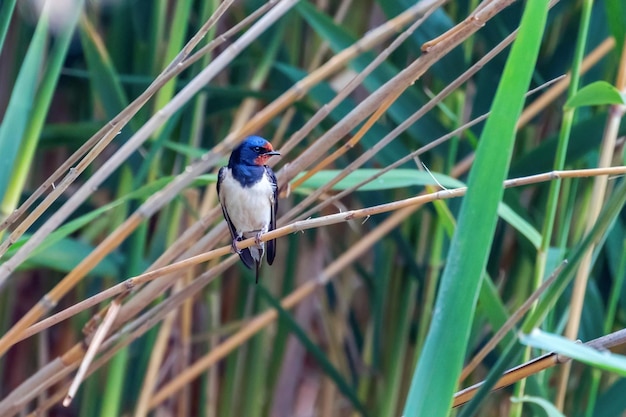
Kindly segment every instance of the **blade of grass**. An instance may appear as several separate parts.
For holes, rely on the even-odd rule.
[[[575,360],[612,372],[617,373],[622,376],[626,376],[626,357],[622,355],[613,354],[609,352],[598,350],[575,342],[560,336],[542,331],[538,329],[534,329],[531,333],[520,335],[520,342],[526,345],[549,351],[553,351]]]
[[[38,84],[44,54],[48,37],[48,28],[49,10],[52,2],[46,2],[17,77],[0,129],[0,195],[3,199],[10,183],[14,175],[13,170],[18,158],[18,151],[23,139],[35,100],[35,95]],[[8,216],[11,212],[1,212],[0,217]]]
[[[620,185],[615,188],[614,193],[605,206],[594,227],[571,252],[567,257],[568,263],[557,278],[553,285],[549,287],[535,309],[526,318],[521,327],[521,331],[527,333],[539,326],[572,279],[580,261],[588,247],[604,235],[619,214],[626,202],[626,181],[622,181]],[[466,417],[473,416],[481,403],[506,369],[521,355],[523,347],[516,341],[512,341],[505,349],[496,363],[491,369],[487,378],[472,400],[464,406],[459,417]]]
[[[66,21],[62,31],[56,39],[54,46],[48,58],[47,67],[36,96],[31,118],[28,122],[19,150],[12,178],[8,186],[7,191],[2,201],[1,213],[11,213],[16,208],[27,178],[31,170],[31,165],[35,152],[58,81],[63,63],[66,57],[79,15],[85,0],[81,0],[74,4],[74,9]]]
[[[575,339],[578,335],[588,281],[593,263],[593,257],[594,245],[600,242],[593,242],[585,254],[575,279],[571,297],[569,317],[564,334],[569,339]],[[617,141],[617,132],[626,108],[622,105],[611,105],[604,132],[599,158],[597,163],[599,167],[611,166]],[[591,199],[587,214],[585,218],[587,232],[592,228],[601,210],[608,187],[608,179],[595,179],[593,185]],[[571,367],[571,363],[566,363],[559,376],[559,384],[555,402],[559,409],[563,409]],[[621,52],[617,74],[616,87],[620,94],[626,93],[626,47]],[[583,2],[581,22],[581,48],[584,48],[585,42],[584,36],[589,32],[589,23],[593,1],[587,0]]]
[[[158,67],[163,67],[173,60],[184,45],[185,35],[192,4],[193,2],[189,0],[177,1],[174,10],[174,14],[169,31],[169,36],[162,60]],[[175,92],[177,77],[174,77],[163,86],[157,93],[155,97],[154,108],[158,110],[165,106],[171,99]],[[162,128],[155,131],[155,138],[159,134]],[[156,43],[157,46],[163,41],[160,39]],[[159,56],[155,54],[155,58]]]
[[[276,299],[264,286],[258,286],[259,295],[277,312],[279,318],[287,324],[293,333],[306,348],[313,357],[318,361],[320,365],[341,391],[359,412],[364,416],[370,415],[366,408],[359,399],[355,389],[348,383],[343,375],[339,371],[330,361],[326,354],[311,340],[302,328],[286,310],[281,304],[280,300]],[[248,281],[252,284],[251,276]]]
[[[117,353],[111,361],[108,367],[108,372],[103,394],[103,399],[102,406],[100,410],[100,417],[112,417],[121,415],[120,410],[124,393],[129,390],[125,383],[128,384],[127,369],[130,355],[128,348],[124,348]],[[141,271],[142,259],[145,240],[146,226],[139,228],[131,237],[128,244],[129,248],[124,271],[125,274],[134,274]],[[124,166],[120,176],[117,194],[121,197],[130,193],[134,188],[132,171],[128,166]],[[128,213],[131,204],[124,204],[116,210],[115,216],[112,227],[121,224]]]
[[[11,21],[17,0],[6,0],[2,2],[2,6],[0,9],[0,52],[2,51],[7,32]]]
[[[533,403],[541,407],[545,412],[548,417],[565,417],[553,404],[543,398],[527,396],[522,396],[524,397],[519,397],[511,398],[511,402],[518,403],[524,402]]]
[[[93,92],[96,92],[104,109],[107,119],[114,118],[122,109],[126,108],[128,104],[128,100],[121,84],[119,80],[119,76],[109,55],[103,40],[90,21],[83,15],[80,20],[79,31],[81,42],[89,70],[90,80]],[[134,123],[132,118],[130,123]]]
[[[613,327],[615,319],[619,297],[621,293],[626,275],[626,251],[622,251],[621,258],[616,264],[618,265],[615,273],[615,277],[607,303],[604,326],[603,330],[605,334],[609,333]],[[587,407],[586,417],[593,417],[596,406],[600,384],[601,373],[597,370],[592,373],[592,384],[590,391]],[[622,239],[621,247],[626,249],[626,238]],[[619,240],[615,246],[619,248]]]
[[[548,11],[548,1],[532,0],[526,4],[517,39],[514,43],[492,106],[492,116],[488,119],[482,135],[468,183],[468,192],[463,202],[456,231],[452,241],[447,265],[443,274],[429,333],[415,371],[404,410],[404,416],[444,416],[448,414],[464,358],[475,305],[497,221],[497,208],[503,194],[502,182],[506,176],[514,143],[516,123],[522,109],[526,92],[533,72]]]
[[[92,194],[93,188],[99,185],[131,154],[139,147],[174,113],[189,101],[195,94],[239,53],[260,33],[264,31],[294,5],[295,0],[283,0],[272,9],[233,44],[217,58],[196,77],[163,108],[158,112],[118,150],[116,154],[112,157],[71,196],[61,209],[54,213],[46,222],[12,258],[0,266],[0,287],[10,274],[12,264],[20,264],[30,251],[40,244],[45,237],[58,226],[86,199]],[[146,218],[153,214],[179,191],[191,182],[195,176],[217,162],[219,153],[228,145],[223,143],[186,170],[169,186],[169,192],[154,195],[132,215],[128,219],[126,224],[116,233],[109,235],[109,241],[117,240],[121,241],[125,237]],[[103,242],[99,248],[104,250],[109,242]],[[95,257],[100,255],[97,250],[91,254]],[[32,314],[40,314],[32,310]],[[86,259],[85,263],[91,261]]]
[[[386,364],[385,383],[382,388],[382,394],[377,415],[382,416],[394,416],[399,414],[400,400],[402,393],[401,387],[405,364],[406,352],[409,345],[408,340],[410,332],[411,319],[415,305],[415,295],[417,287],[417,281],[411,277],[406,276],[402,276],[404,271],[398,270],[395,275],[396,281],[400,281],[396,286],[398,290],[394,298],[397,303],[392,310],[395,314],[395,320],[391,320],[389,324],[392,329],[388,334],[389,340]]]

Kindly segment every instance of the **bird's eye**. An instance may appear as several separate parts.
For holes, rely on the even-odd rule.
[[[259,153],[262,151],[262,148],[258,146],[256,146],[252,149],[256,152]]]

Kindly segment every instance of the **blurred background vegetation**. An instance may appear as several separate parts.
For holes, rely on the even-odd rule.
[[[519,26],[526,2],[474,1],[435,2],[399,0],[224,1],[210,0],[3,0],[0,4],[0,186],[2,229],[0,284],[0,416],[38,411],[53,416],[326,416],[400,416],[427,335],[462,200],[453,198],[280,236],[275,264],[263,267],[260,283],[232,256],[211,259],[166,275],[127,295],[118,284],[140,274],[229,244],[215,193],[215,173],[236,143],[251,132],[265,137],[283,154],[273,162],[281,187],[280,224],[402,200],[439,189],[463,186],[485,122],[459,129],[490,110],[510,48],[491,57],[487,54]],[[574,335],[585,342],[622,328],[626,320],[626,211],[619,195],[625,181],[616,175],[603,185],[591,178],[572,178],[506,190],[481,286],[475,315],[468,329],[447,325],[459,343],[451,348],[468,361],[561,262],[576,253],[569,280],[580,266],[586,279],[579,289],[568,285],[550,294],[550,306],[540,327],[547,332],[563,334],[576,294],[584,300]],[[622,166],[625,125],[620,123],[619,97],[595,93],[593,105],[566,108],[568,81],[543,85],[573,71],[579,87],[604,80],[613,93],[624,90],[626,10],[623,0],[561,0],[550,10],[529,89],[544,87],[529,98],[516,137],[508,178],[568,169]],[[561,406],[566,415],[618,416],[626,412],[625,379],[576,361],[564,378],[560,366],[530,377],[525,383],[485,396],[477,406],[482,416],[542,415],[538,405],[511,406],[510,395],[530,394]],[[124,306],[72,404],[66,409],[59,405],[113,294]],[[460,40],[441,39],[448,49],[421,51],[424,43],[460,26],[473,11],[489,4],[498,10],[475,34],[460,31]],[[483,380],[509,343],[517,343],[514,328],[474,371],[462,377],[458,389]],[[444,354],[430,358],[434,371],[455,378]],[[34,323],[69,308],[68,314],[52,324],[26,330]],[[599,214],[602,224],[593,243],[584,240]],[[71,307],[112,287],[118,290],[81,307]],[[511,367],[542,353],[534,348],[505,366]],[[477,71],[460,79],[461,73],[488,55]],[[607,120],[616,120],[615,138],[607,139]],[[433,391],[432,401],[448,404],[450,397]],[[403,72],[421,58],[409,83]],[[362,121],[378,107],[380,113],[369,126]],[[372,175],[404,158],[375,181]],[[328,184],[339,174],[351,173],[337,184]],[[275,21],[262,20],[283,6]],[[386,137],[396,138],[385,146],[375,147]],[[447,134],[441,144],[421,149]],[[360,166],[347,167],[369,153]],[[577,50],[586,64],[576,66]],[[248,35],[250,44],[235,44]]]

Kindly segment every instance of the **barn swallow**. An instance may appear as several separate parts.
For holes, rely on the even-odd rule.
[[[271,168],[266,165],[269,157],[281,154],[275,151],[269,142],[258,136],[249,136],[237,147],[232,151],[228,165],[219,170],[217,185],[217,190],[224,217],[229,227],[234,251],[238,253],[243,263],[250,269],[255,269],[256,282],[258,283],[259,269],[265,250],[265,242],[261,242],[260,238],[262,234],[275,229],[276,223],[277,199],[277,180]],[[276,243],[274,239],[267,242],[267,262],[270,266],[275,258],[276,248]],[[236,247],[237,242],[250,237],[256,237],[255,245],[241,250]]]

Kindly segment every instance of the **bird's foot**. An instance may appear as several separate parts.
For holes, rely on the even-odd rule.
[[[237,242],[241,241],[241,239],[239,238],[234,238],[232,241],[232,248],[235,254],[241,254],[241,250],[237,247]]]
[[[255,236],[255,243],[256,245],[260,245],[262,244],[261,237],[262,236],[264,232],[263,231],[259,231]]]

